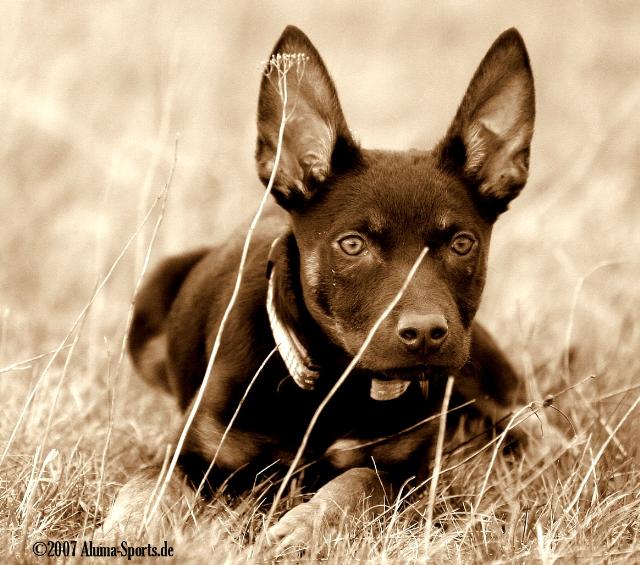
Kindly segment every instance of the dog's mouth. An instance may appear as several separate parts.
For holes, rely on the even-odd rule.
[[[418,365],[420,366],[403,367],[386,369],[378,373],[372,377],[371,384],[370,395],[372,399],[382,401],[389,400],[393,400],[400,397],[407,389],[413,381],[418,381],[425,397],[428,393],[429,380],[435,378],[445,375],[447,371],[445,367],[435,366]]]
[[[417,366],[397,367],[384,369],[379,372],[381,380],[397,380],[420,381],[441,376],[447,372],[447,370],[444,366],[428,365],[415,365]]]

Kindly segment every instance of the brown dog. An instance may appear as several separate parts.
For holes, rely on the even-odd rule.
[[[272,195],[280,206],[263,221],[254,237],[239,298],[226,327],[213,374],[180,457],[181,470],[195,486],[205,478],[210,489],[222,483],[241,493],[263,469],[290,463],[315,410],[362,344],[368,332],[400,288],[422,247],[430,250],[395,308],[382,324],[351,375],[329,403],[312,432],[303,459],[318,462],[305,473],[318,490],[311,500],[293,509],[271,529],[271,537],[291,544],[307,539],[315,521],[333,523],[366,496],[373,507],[409,477],[424,476],[429,467],[436,425],[414,425],[440,410],[447,376],[456,377],[451,406],[472,399],[475,413],[499,421],[525,400],[520,380],[487,332],[474,319],[485,281],[488,247],[493,223],[526,184],[534,119],[534,84],[525,45],[515,28],[499,36],[477,69],[448,132],[434,150],[395,152],[362,149],[348,128],[333,83],[316,49],[299,29],[287,27],[272,52],[303,64],[287,80],[287,121]],[[138,297],[129,342],[133,362],[143,378],[175,395],[182,409],[188,409],[202,380],[221,317],[230,298],[240,258],[241,236],[219,248],[205,249],[166,260],[149,279]],[[258,109],[257,169],[265,185],[273,173],[283,101],[273,76],[263,76]],[[158,471],[145,471],[122,490],[107,527],[128,516],[139,520],[139,504],[154,487]],[[256,371],[277,344],[279,353],[271,357],[253,385],[223,443],[220,439]],[[217,452],[212,473],[204,475]],[[528,434],[520,428],[519,440]]]

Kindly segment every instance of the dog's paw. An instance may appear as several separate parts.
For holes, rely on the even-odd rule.
[[[289,511],[273,526],[267,532],[267,539],[273,550],[277,552],[290,551],[304,551],[308,549],[313,541],[324,535],[330,528],[331,519],[328,515],[326,505],[317,503],[312,500],[295,507]]]
[[[290,550],[305,551],[309,549],[313,551],[322,550],[319,544],[324,545],[340,532],[353,530],[358,520],[365,516],[377,515],[383,507],[384,499],[384,488],[379,475],[372,469],[355,467],[346,471],[327,483],[307,502],[295,507],[284,515],[279,521],[267,531],[266,536],[271,546],[277,551]]]

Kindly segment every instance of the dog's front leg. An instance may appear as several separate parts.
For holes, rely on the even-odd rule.
[[[278,548],[306,547],[310,541],[317,538],[316,534],[338,529],[346,520],[368,516],[372,517],[381,512],[384,507],[386,485],[384,479],[373,469],[358,467],[347,470],[320,488],[309,501],[299,505],[288,512],[273,526],[267,532],[268,540]]]

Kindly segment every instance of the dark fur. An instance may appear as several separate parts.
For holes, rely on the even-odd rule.
[[[381,326],[358,366],[323,412],[305,451],[305,461],[322,460],[321,488],[311,501],[295,509],[271,530],[276,539],[297,540],[305,536],[311,519],[327,500],[351,507],[354,498],[370,495],[374,503],[381,500],[380,479],[371,469],[374,463],[389,488],[428,469],[434,427],[426,426],[361,450],[339,450],[339,446],[392,435],[440,409],[447,374],[456,375],[454,405],[465,399],[477,399],[476,408],[482,415],[501,419],[523,400],[520,380],[487,332],[474,321],[484,283],[492,224],[526,183],[534,115],[533,81],[524,42],[513,28],[499,37],[483,60],[444,139],[431,151],[372,151],[359,147],[347,126],[333,84],[315,48],[301,31],[289,26],[275,46],[273,53],[305,53],[308,57],[302,80],[289,76],[289,103],[295,118],[287,124],[281,161],[273,191],[281,210],[274,209],[255,234],[239,298],[226,327],[214,372],[180,458],[183,471],[197,485],[219,445],[219,439],[254,374],[275,345],[265,307],[267,284],[265,273],[271,242],[284,231],[285,235],[272,253],[277,309],[305,346],[321,372],[314,391],[302,390],[290,377],[280,356],[273,356],[249,394],[219,454],[208,483],[214,487],[233,474],[240,489],[253,483],[257,472],[274,462],[289,463],[315,410],[362,343],[368,331],[397,292],[423,246],[430,251],[398,305]],[[234,286],[243,231],[227,245],[166,260],[155,272],[140,293],[129,341],[133,362],[145,378],[172,392],[183,409],[188,408],[202,379],[218,326]],[[259,176],[265,184],[271,175],[282,108],[272,78],[264,77],[261,85],[256,156]],[[414,379],[406,392],[395,400],[377,401],[368,396],[372,377]],[[351,257],[340,248],[345,234],[355,234],[365,242],[367,252]],[[430,379],[429,395],[422,394],[417,379]],[[469,252],[456,253],[454,240],[463,247],[472,240]]]

